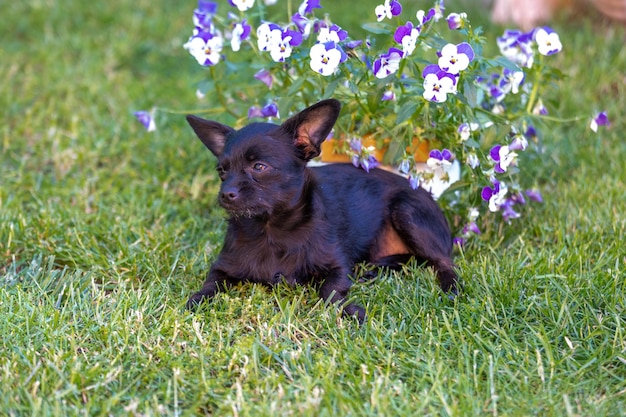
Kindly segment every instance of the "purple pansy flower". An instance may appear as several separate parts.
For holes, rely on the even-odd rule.
[[[399,68],[399,64],[403,56],[403,52],[396,48],[389,48],[388,53],[382,55],[374,62],[373,71],[376,77],[381,79],[395,73]]]
[[[420,33],[420,29],[413,26],[412,22],[407,22],[406,24],[397,28],[394,34],[394,39],[397,43],[401,44],[403,48],[404,56],[410,55],[414,50],[416,45],[417,39]]]
[[[394,16],[398,16],[402,11],[402,7],[400,3],[396,0],[385,0],[384,4],[378,5],[375,9],[375,13],[379,22],[387,18],[391,19]]]
[[[509,145],[509,150],[512,151],[523,151],[527,148],[528,144],[528,141],[525,136],[518,134],[513,139]]]
[[[326,42],[324,43],[318,43],[313,46],[310,51],[310,68],[314,71],[324,76],[327,76],[333,74],[343,59],[344,61],[345,53],[333,42]]]
[[[190,38],[188,42],[183,45],[184,48],[188,50],[191,55],[194,56],[199,64],[205,66],[211,66],[216,64],[220,61],[223,44],[223,40],[221,36],[204,31],[200,31],[195,35]]]
[[[450,13],[446,19],[450,30],[458,30],[462,28],[463,28],[465,20],[467,19],[467,14],[465,13]]]
[[[537,44],[538,52],[543,55],[552,55],[557,53],[562,50],[562,45],[560,40],[558,34],[548,27],[541,28],[537,28],[534,32],[534,39]]]
[[[249,37],[251,30],[250,24],[248,26],[246,19],[239,23],[235,23],[233,29],[232,33],[231,46],[232,50],[236,52],[240,50],[241,42]]]
[[[267,70],[266,69],[262,69],[255,73],[254,78],[255,78],[261,81],[267,85],[271,90],[273,82],[273,77],[271,73]]]
[[[504,203],[506,194],[508,190],[505,184],[495,180],[493,182],[493,187],[486,186],[482,190],[481,195],[482,199],[488,202],[490,212],[495,212],[499,210]]]
[[[270,51],[282,38],[282,32],[281,28],[277,25],[273,23],[265,22],[257,27],[257,43],[259,50],[264,51]]]
[[[534,53],[532,47],[533,41],[532,32],[525,33],[517,30],[506,30],[502,36],[497,38],[497,44],[503,56],[517,64],[528,68],[532,67],[534,60]]]
[[[396,100],[396,96],[394,92],[391,90],[386,90],[383,94],[381,100],[382,101],[394,101]]]
[[[501,204],[500,209],[502,213],[503,219],[508,222],[512,219],[520,218],[521,214],[513,209],[514,205],[516,204],[514,200],[512,199],[507,199]]]
[[[423,97],[430,101],[439,102],[445,102],[447,98],[447,94],[456,94],[456,78],[455,76],[444,71],[436,64],[432,64],[425,67],[422,73],[424,80],[424,90]]]
[[[362,143],[360,138],[354,138],[350,140],[349,144],[352,151],[352,164],[356,167],[360,167],[367,172],[379,166],[380,164],[377,160],[374,155],[370,154],[373,149],[363,147]]]
[[[338,43],[344,41],[348,35],[347,31],[343,30],[342,28],[335,24],[328,26],[324,23],[319,29],[317,41],[322,43],[327,42],[333,42]]]
[[[592,119],[590,123],[590,127],[593,132],[597,132],[599,126],[610,126],[610,121],[609,121],[607,113],[603,111],[599,113],[593,118]]]
[[[498,85],[501,91],[506,94],[510,93],[516,94],[519,92],[519,88],[522,84],[524,80],[525,76],[523,71],[515,71],[504,68],[503,72]]]
[[[151,132],[156,130],[156,125],[152,116],[150,112],[146,111],[137,111],[133,113],[136,118],[145,128],[148,132]]]
[[[474,58],[474,52],[471,46],[468,43],[464,42],[457,45],[452,44],[448,44],[442,48],[438,64],[441,69],[451,74],[455,75],[466,69]]]
[[[277,104],[273,103],[269,103],[269,104],[261,108],[256,107],[258,106],[253,106],[249,109],[248,114],[248,118],[261,117],[266,118],[279,117]]]
[[[200,0],[198,3],[198,7],[194,10],[193,19],[193,23],[197,30],[203,31],[213,32],[212,20],[215,15],[217,11],[218,6],[216,2],[204,0]]]
[[[453,156],[451,152],[447,149],[440,150],[434,149],[429,152],[429,157],[426,162],[426,164],[438,178],[444,178],[451,167],[451,163]]]
[[[525,192],[527,197],[531,200],[539,203],[543,203],[543,199],[541,194],[538,190],[534,189],[530,189]]]
[[[253,7],[254,3],[255,0],[228,0],[230,5],[237,8],[240,11],[245,11]]]
[[[417,21],[419,22],[419,26],[422,26],[432,20],[436,13],[434,8],[431,8],[427,13],[423,10],[418,10],[416,14]]]
[[[304,16],[304,15],[312,13],[313,9],[318,8],[322,8],[321,3],[320,5],[320,0],[304,0],[299,7],[298,12],[300,15]]]
[[[491,148],[490,153],[490,158],[496,163],[494,168],[496,173],[503,173],[507,171],[508,167],[513,164],[517,155],[516,153],[510,150],[509,146],[503,145],[496,145]]]

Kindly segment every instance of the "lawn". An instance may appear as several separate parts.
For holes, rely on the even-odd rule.
[[[214,204],[218,182],[213,159],[186,125],[182,112],[210,108],[211,99],[198,103],[194,86],[207,74],[180,46],[188,38],[194,1],[116,0],[101,2],[34,0],[3,4],[0,39],[0,303],[0,415],[13,415],[418,416],[422,415],[597,416],[626,415],[626,173],[623,112],[626,107],[626,55],[624,30],[592,13],[576,20],[561,16],[553,25],[565,46],[557,65],[566,75],[548,104],[555,114],[570,116],[606,109],[612,124],[597,135],[575,123],[560,123],[545,135],[545,154],[530,170],[542,187],[545,203],[505,228],[491,228],[456,257],[465,292],[452,303],[439,290],[431,272],[409,264],[402,273],[383,274],[375,281],[355,284],[352,297],[369,312],[363,327],[338,315],[333,305],[323,305],[312,288],[241,286],[222,294],[195,315],[184,310],[185,300],[199,285],[219,250],[225,230],[224,213]],[[157,132],[148,133],[132,118],[132,111],[156,105],[178,110],[182,113],[159,113]],[[376,2],[323,2],[335,14],[343,9],[347,25],[368,15]],[[504,29],[490,24],[476,6],[468,12],[474,23],[481,22],[492,42]],[[465,10],[448,3],[449,12]]]

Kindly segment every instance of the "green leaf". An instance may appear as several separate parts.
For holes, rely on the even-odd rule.
[[[396,120],[396,124],[400,124],[411,118],[414,114],[418,106],[418,100],[411,100],[401,106],[400,110],[398,112]]]
[[[379,34],[377,35],[383,34],[387,35],[392,33],[387,27],[387,26],[381,23],[373,22],[369,23],[362,24],[362,28],[367,31],[374,34]]]

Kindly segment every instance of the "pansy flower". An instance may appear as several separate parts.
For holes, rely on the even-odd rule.
[[[537,44],[538,52],[543,55],[552,55],[562,50],[562,45],[558,34],[548,27],[543,27],[535,30],[534,35],[534,39]]]
[[[505,68],[499,81],[499,87],[501,91],[505,94],[511,93],[516,94],[519,92],[519,88],[524,80],[525,76],[523,71],[516,71]]]
[[[417,39],[420,33],[420,29],[413,26],[412,22],[407,22],[406,24],[397,28],[394,34],[394,39],[397,43],[401,44],[403,48],[404,56],[410,55],[414,50],[416,45]]]
[[[521,217],[521,214],[513,209],[514,205],[516,204],[515,200],[511,199],[507,199],[501,204],[500,208],[504,220],[508,222],[512,219],[515,219]]]
[[[510,149],[508,145],[496,145],[491,148],[490,153],[490,158],[496,163],[494,168],[496,173],[503,173],[507,171],[508,167],[514,163],[517,154]]]
[[[318,8],[322,8],[321,3],[320,5],[320,0],[304,0],[299,7],[298,12],[300,15],[304,16],[304,15],[312,13],[313,9]]]
[[[394,101],[396,100],[396,96],[394,92],[391,90],[386,90],[383,94],[381,100],[382,101]]]
[[[435,15],[435,9],[431,8],[427,13],[423,10],[418,10],[416,14],[416,17],[420,27],[432,20]]]
[[[528,144],[528,141],[524,135],[518,134],[517,133],[509,145],[509,150],[512,151],[523,151],[527,148]]]
[[[342,61],[343,53],[334,42],[326,42],[324,43],[318,43],[313,46],[310,51],[310,66],[312,70],[324,76],[332,75]]]
[[[212,20],[216,13],[218,7],[217,3],[212,1],[200,0],[198,3],[198,7],[194,10],[193,17],[193,22],[195,27],[200,31],[204,31],[213,32],[213,25]]]
[[[424,90],[423,97],[427,100],[440,103],[445,102],[447,98],[447,94],[456,94],[456,80],[455,76],[444,71],[436,64],[432,64],[425,67],[423,71],[424,83]]]
[[[426,162],[427,167],[431,169],[436,176],[441,179],[445,179],[449,170],[450,170],[452,162],[452,153],[447,149],[440,150],[434,149],[429,152],[429,157]]]
[[[251,31],[251,27],[247,23],[245,19],[239,23],[235,23],[232,33],[231,46],[232,50],[236,52],[240,50],[240,48],[242,41],[248,38]]]
[[[493,187],[486,186],[482,190],[481,195],[482,199],[488,202],[489,209],[491,212],[495,212],[499,211],[502,205],[504,204],[506,195],[508,190],[505,184],[495,180],[493,182]]]
[[[277,25],[273,23],[267,23],[267,22],[260,25],[257,29],[257,45],[260,51],[270,51],[274,45],[278,44],[282,38],[282,32],[281,28]]]
[[[144,111],[137,111],[133,113],[136,118],[145,128],[148,132],[151,132],[156,130],[156,125],[152,116],[150,112]]]
[[[534,61],[534,53],[532,47],[533,38],[532,33],[526,33],[515,30],[506,30],[502,36],[497,38],[497,44],[502,54],[511,61],[521,66],[531,68]]]
[[[391,19],[394,16],[398,16],[402,11],[402,7],[400,3],[396,0],[385,0],[384,4],[376,6],[375,13],[379,22],[387,18]]]
[[[382,55],[374,62],[373,71],[376,77],[381,79],[393,74],[398,71],[400,62],[403,56],[403,52],[396,48],[389,48],[388,53]]]
[[[265,69],[261,69],[255,73],[254,78],[258,80],[263,82],[265,84],[271,89],[273,84],[273,77],[271,73],[267,70]]]
[[[609,121],[607,113],[603,111],[599,113],[593,118],[592,119],[590,123],[590,128],[593,132],[597,132],[599,126],[610,126],[610,121]]]
[[[541,194],[538,190],[532,189],[530,189],[525,192],[527,197],[531,200],[540,203],[544,202]]]
[[[324,24],[319,30],[317,41],[321,43],[329,42],[333,42],[338,43],[345,40],[348,35],[347,31],[343,30],[342,28],[335,24],[328,26]]]
[[[352,155],[351,159],[352,163],[356,168],[360,167],[367,172],[379,166],[380,164],[377,160],[375,156],[370,153],[375,150],[375,146],[364,148],[360,139],[358,138],[352,138],[349,143],[351,150]]]
[[[218,34],[213,34],[202,30],[190,38],[188,42],[183,45],[196,60],[200,65],[207,66],[211,66],[216,64],[220,61],[221,55],[220,55],[223,45],[223,38]]]
[[[253,7],[254,5],[254,0],[228,0],[230,5],[237,8],[240,11],[245,11]]]
[[[248,114],[249,119],[254,117],[265,118],[279,117],[278,108],[275,103],[271,103],[261,108],[254,106],[250,107]]]
[[[474,51],[468,43],[464,42],[456,45],[450,43],[443,47],[440,53],[440,57],[438,63],[440,68],[450,74],[458,74],[469,66],[469,64],[474,58]]]
[[[465,21],[467,18],[467,14],[465,13],[450,13],[446,19],[450,30],[458,30],[462,28],[463,28]]]
[[[477,123],[463,123],[458,127],[457,131],[461,140],[462,141],[466,141],[468,140],[470,136],[472,131],[474,131],[478,130],[479,126]]]
[[[466,163],[470,168],[474,169],[480,166],[480,161],[478,157],[475,152],[469,152],[466,158]]]

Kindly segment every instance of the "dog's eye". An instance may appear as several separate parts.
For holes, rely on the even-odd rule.
[[[265,171],[268,167],[268,166],[262,163],[261,163],[258,162],[254,164],[253,169],[258,172],[260,172]]]
[[[223,180],[224,179],[226,175],[226,171],[221,167],[218,167],[217,170],[218,175],[221,180]]]

